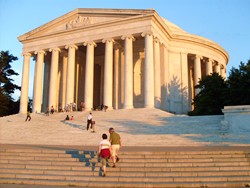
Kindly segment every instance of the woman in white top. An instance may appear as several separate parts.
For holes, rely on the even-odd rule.
[[[101,176],[105,177],[106,175],[106,167],[107,161],[109,158],[111,154],[111,145],[109,141],[106,139],[108,138],[106,134],[103,134],[102,137],[103,139],[99,144],[98,154],[101,158],[102,167],[103,171],[103,175]]]

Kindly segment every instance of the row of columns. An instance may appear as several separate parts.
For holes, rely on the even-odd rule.
[[[145,74],[144,81],[144,107],[148,108],[153,107],[161,100],[161,85],[160,48],[161,42],[151,34],[153,33],[142,33],[141,36],[145,38],[145,61],[144,70]],[[117,94],[113,92],[118,92],[118,69],[119,49],[114,47],[115,41],[112,39],[105,39],[101,41],[105,44],[104,77],[103,104],[109,106],[109,109],[113,107],[113,100],[115,105],[119,104]],[[131,35],[127,36],[122,36],[121,38],[124,42],[124,100],[123,109],[129,109],[133,108],[133,46],[133,42],[136,39]],[[93,106],[94,82],[94,49],[96,46],[96,42],[86,42],[82,44],[86,47],[85,90],[84,96],[85,109],[90,111]],[[42,50],[34,52],[37,56],[34,79],[33,104],[33,112],[40,112],[42,103],[42,94],[43,76],[42,74],[45,51]],[[67,73],[65,92],[65,103],[68,104],[74,102],[75,74],[75,55],[78,48],[76,45],[68,45],[64,47],[68,49],[67,68]],[[48,104],[50,106],[55,106],[58,100],[57,83],[59,60],[59,53],[62,51],[58,48],[48,49],[52,52],[51,61],[51,65],[50,72]],[[20,102],[20,113],[24,113],[27,111],[28,95],[29,70],[31,53],[24,53],[24,57],[22,79],[22,86]],[[217,62],[211,59],[206,59],[206,75],[210,75],[213,71],[213,63],[214,65],[214,71],[225,77],[225,67],[221,71],[221,65]],[[201,63],[202,57],[198,55],[195,55],[193,63],[194,67],[194,85],[197,85],[202,76]],[[195,90],[195,96],[199,91]]]
[[[155,60],[159,61],[159,42],[157,41],[158,45],[153,43],[154,37],[152,33],[142,33],[142,36],[145,37],[145,79],[144,77],[145,85],[145,107],[154,107],[154,92],[155,94],[154,81],[155,78],[160,85],[160,74],[156,73],[161,69],[158,67],[155,74],[154,61]],[[101,42],[105,43],[105,52],[104,75],[104,94],[103,103],[111,108],[113,107],[113,53],[115,59],[116,65],[114,73],[118,75],[118,55],[119,51],[114,50],[114,39],[106,39]],[[130,35],[121,37],[124,42],[124,59],[125,63],[124,74],[125,79],[124,86],[124,109],[129,109],[133,108],[133,41],[135,41],[134,36]],[[82,44],[87,47],[86,54],[85,90],[84,97],[85,109],[90,111],[93,106],[94,64],[94,47],[96,47],[96,42],[86,42]],[[37,56],[36,66],[35,67],[33,99],[33,112],[41,112],[42,98],[43,73],[42,75],[44,58],[46,52],[43,50],[34,52]],[[76,45],[68,45],[64,47],[68,50],[68,54],[67,71],[65,103],[68,104],[74,102],[75,72],[75,55],[78,48]],[[48,104],[50,106],[55,106],[57,98],[57,81],[59,61],[59,53],[62,51],[58,48],[53,48],[48,50],[52,53],[49,86],[50,84]],[[29,70],[31,53],[22,54],[24,57],[22,79],[22,86],[20,102],[20,113],[26,113],[27,109],[28,100]],[[159,84],[157,91],[160,98],[160,86]],[[156,50],[157,56],[154,56],[154,47]],[[154,74],[158,77],[154,78]]]
[[[219,62],[215,62],[215,61],[209,58],[210,59],[207,59],[205,63],[206,63],[206,75],[209,75],[213,73],[213,63],[214,65],[214,71],[220,75],[225,78],[226,77],[225,73],[226,73],[223,66],[223,69],[221,69],[221,64]],[[195,55],[194,60],[194,84],[195,86],[198,85],[199,81],[202,77],[201,68],[201,61],[203,57],[198,55]],[[195,89],[195,95],[197,95],[199,93],[199,89]]]

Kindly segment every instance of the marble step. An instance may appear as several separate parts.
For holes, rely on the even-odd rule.
[[[198,177],[207,176],[250,176],[250,170],[224,171],[198,171],[194,172],[192,171],[180,171],[175,172],[169,171],[170,172],[162,171],[147,172],[137,171],[125,171],[123,172],[119,171],[115,171],[111,169],[108,169],[108,174],[111,176],[120,176],[125,177],[123,176],[136,177],[155,177],[159,176],[164,177],[180,177],[180,176],[184,177],[186,176],[193,177],[200,176]],[[85,175],[94,176],[99,176],[101,171],[101,169],[96,169],[92,171],[91,169],[73,170],[52,170],[30,169],[16,169],[2,168],[1,170],[0,168],[0,173],[5,174],[34,174],[55,175],[78,175],[87,176]]]
[[[116,188],[120,187],[129,188],[136,188],[134,187],[143,188],[153,187],[160,188],[176,188],[180,187],[185,188],[198,188],[206,187],[211,188],[234,187],[236,188],[247,187],[250,185],[244,181],[224,182],[205,182],[207,181],[201,182],[172,182],[162,183],[158,182],[154,183],[150,182],[142,183],[144,182],[115,182],[105,181],[106,178],[100,177],[101,181],[97,182],[85,181],[79,181],[65,180],[61,181],[57,180],[39,180],[27,179],[5,178],[1,178],[0,181],[1,184],[18,184],[39,185],[47,185],[64,186],[75,187],[73,186],[90,187],[96,188],[99,187],[108,187],[108,188],[112,187]]]
[[[101,165],[98,158],[96,151],[60,150],[7,149],[0,149],[0,184],[6,183],[10,184],[15,183],[20,184],[43,185],[83,186],[88,187],[185,187],[242,187],[250,185],[250,158],[249,153],[241,151],[205,151],[191,152],[187,151],[183,152],[150,152],[124,151],[119,153],[120,159],[115,168],[111,168],[112,162],[110,159],[106,177],[102,177]]]

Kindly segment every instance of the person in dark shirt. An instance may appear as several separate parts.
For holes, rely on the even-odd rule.
[[[31,120],[31,116],[29,111],[27,111],[27,116],[25,121],[28,121],[26,120],[30,121]]]

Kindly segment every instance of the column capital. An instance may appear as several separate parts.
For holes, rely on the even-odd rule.
[[[153,32],[149,31],[145,31],[147,32],[144,32],[140,35],[143,37],[147,36],[145,35],[153,36]]]
[[[122,47],[120,43],[115,41],[114,44],[114,49],[121,49]]]
[[[214,60],[210,58],[209,58],[208,57],[208,62],[212,62],[213,64]]]
[[[214,60],[213,62],[212,60],[213,65],[216,66],[220,66],[220,63]]]
[[[192,61],[193,60],[200,59],[200,61],[203,57],[203,56],[196,54],[195,54],[190,57]]]
[[[195,57],[196,58],[202,59],[203,57],[203,56],[196,54]]]
[[[42,50],[38,50],[33,53],[37,55],[38,54],[42,54],[46,55],[46,51]]]
[[[60,53],[61,49],[57,47],[54,48],[50,48],[49,50],[50,52],[54,51],[55,52],[59,51]]]
[[[78,50],[78,46],[77,46],[74,44],[69,44],[71,45],[67,45],[66,44],[65,49],[76,48],[74,49]]]
[[[28,52],[25,52],[20,55],[24,56],[31,56],[32,54]]]
[[[91,41],[87,42],[84,42],[83,45],[86,46],[93,45],[95,48],[97,45],[95,42]]]
[[[110,42],[113,42],[114,44],[114,39],[113,38],[109,38],[108,39],[104,39],[103,38],[102,43]]]
[[[127,39],[125,38],[132,39],[132,41],[135,41],[135,37],[134,39],[133,35],[124,35],[120,38],[123,40]]]
[[[158,37],[154,37],[154,41],[153,39],[154,43],[159,43],[160,45],[163,44]]]

